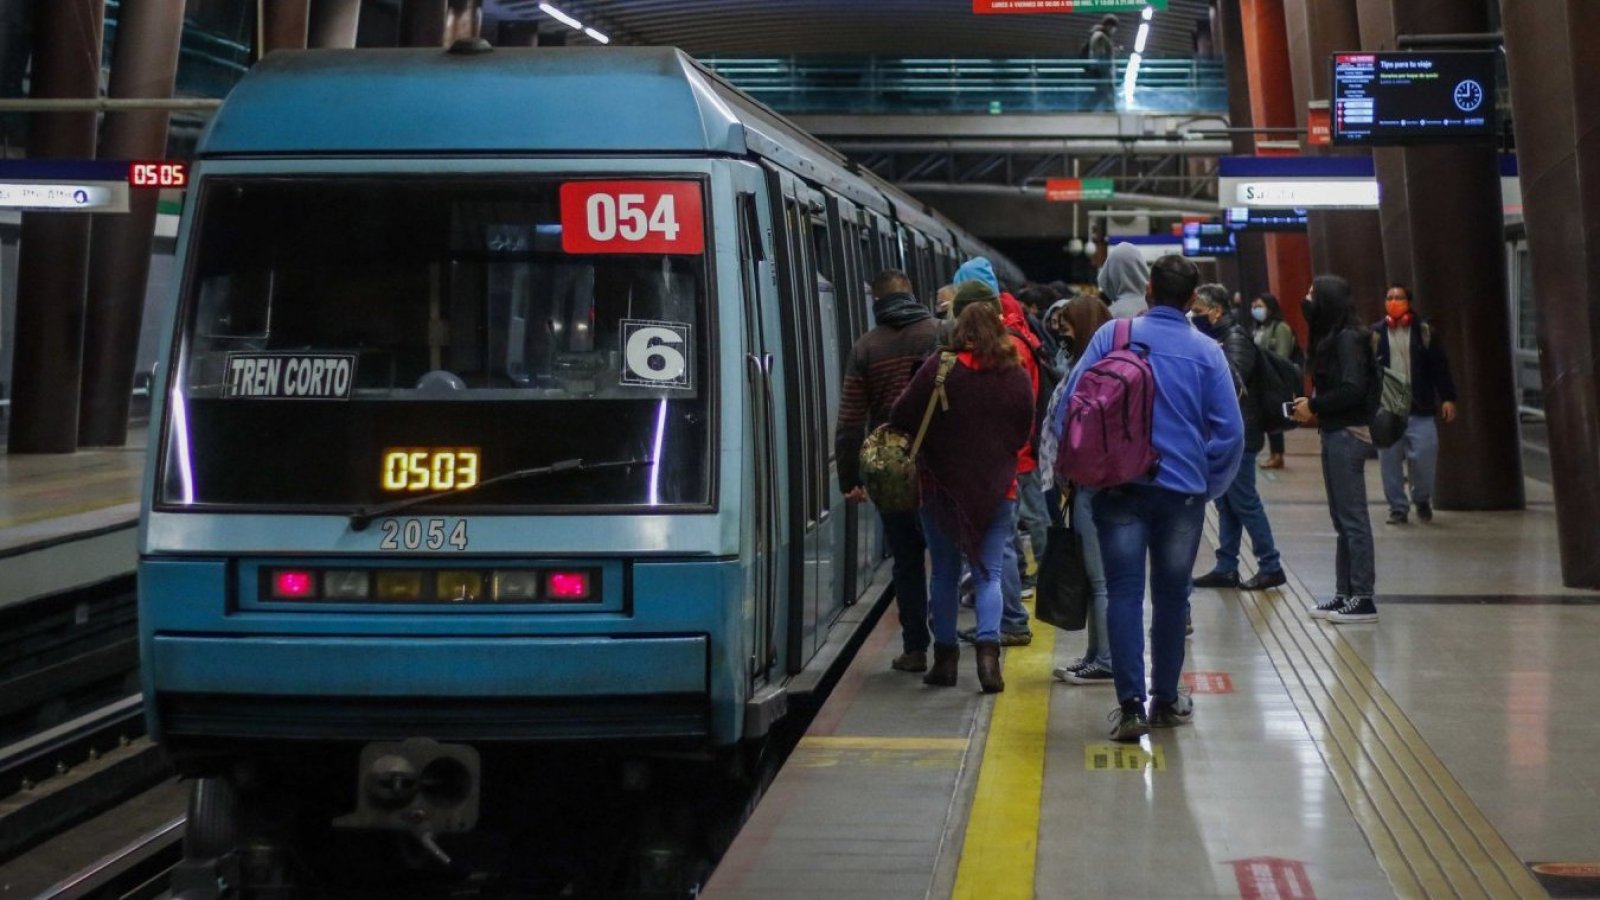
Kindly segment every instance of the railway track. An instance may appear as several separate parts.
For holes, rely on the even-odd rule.
[[[34,900],[146,900],[167,895],[170,891],[172,871],[181,858],[182,837],[187,818],[179,816],[99,860],[80,872],[40,893]]]

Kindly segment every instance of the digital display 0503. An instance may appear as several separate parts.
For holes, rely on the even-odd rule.
[[[380,481],[382,489],[387,493],[462,490],[476,486],[481,478],[480,448],[435,448],[399,447],[383,449]]]

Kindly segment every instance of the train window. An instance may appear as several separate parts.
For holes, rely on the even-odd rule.
[[[830,232],[826,220],[819,216],[812,216],[811,220],[812,258],[817,273],[831,282],[837,282],[834,265]]]
[[[450,507],[705,507],[711,500],[712,446],[707,259],[700,254],[567,253],[563,244],[558,180],[507,179],[211,179],[202,196],[182,319],[181,369],[171,399],[160,497],[165,504],[346,508],[395,499],[380,474],[384,457],[398,448],[475,448],[482,465],[477,480],[567,460],[637,463],[559,478],[526,477],[485,485],[449,502]]]

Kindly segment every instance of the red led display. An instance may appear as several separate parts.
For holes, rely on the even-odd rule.
[[[590,590],[588,573],[582,572],[550,572],[547,581],[547,593],[550,598],[556,600],[580,600],[588,598]]]
[[[186,187],[188,183],[188,165],[183,162],[159,161],[136,161],[129,164],[128,182],[131,187],[150,188],[179,188]]]
[[[273,574],[274,596],[284,599],[301,598],[310,596],[314,590],[315,579],[312,573],[305,571],[279,571]]]

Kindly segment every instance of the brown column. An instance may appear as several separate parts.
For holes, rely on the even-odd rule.
[[[1286,33],[1283,0],[1239,0],[1243,41],[1247,68],[1252,122],[1262,127],[1293,126],[1295,122],[1289,47]],[[1312,279],[1311,259],[1306,235],[1297,234],[1270,234],[1263,237],[1267,258],[1269,284],[1282,303],[1286,319],[1304,343],[1307,333],[1299,305]]]
[[[310,48],[355,48],[359,22],[360,0],[311,0],[307,44]]]
[[[1359,48],[1362,44],[1354,0],[1283,0],[1292,64],[1296,124],[1305,127],[1309,101],[1330,99],[1330,55],[1335,51]],[[1359,312],[1370,321],[1380,315],[1386,281],[1384,266],[1384,245],[1377,211],[1313,211],[1310,216],[1309,231],[1313,266],[1317,272],[1338,274],[1349,280]],[[1370,156],[1370,151],[1362,148],[1312,147],[1302,142],[1302,152],[1307,155]]]
[[[1600,36],[1600,27],[1585,12],[1587,2],[1551,3],[1546,0],[1501,0],[1502,23],[1513,104],[1517,112],[1514,122],[1526,226],[1538,306],[1537,331],[1550,450],[1563,583],[1571,587],[1600,588],[1600,459],[1600,383],[1596,370],[1600,308],[1592,258],[1585,255],[1586,223],[1600,221],[1600,205],[1580,196],[1576,106],[1587,102],[1592,123],[1594,102],[1576,97],[1575,84],[1590,85],[1600,73],[1586,51]],[[1587,172],[1594,173],[1600,150],[1589,143]]]
[[[128,215],[97,215],[93,223],[84,338],[85,348],[78,441],[81,446],[119,446],[126,443],[130,402],[159,194],[154,190],[133,190]],[[169,98],[173,93],[185,0],[143,0],[124,4],[117,30],[108,93],[113,98]],[[168,112],[151,110],[107,113],[100,153],[106,159],[148,160],[163,158],[167,146]]]
[[[1412,286],[1415,281],[1411,263],[1410,240],[1410,212],[1406,197],[1405,165],[1402,151],[1397,148],[1373,148],[1372,152],[1381,198],[1379,216],[1387,281]],[[1357,0],[1357,9],[1360,21],[1361,49],[1373,51],[1395,50],[1395,29],[1391,0]]]
[[[258,40],[257,55],[262,56],[279,49],[298,50],[307,48],[310,0],[259,0]]]
[[[1243,26],[1239,3],[1225,1],[1213,10],[1218,13],[1219,47],[1224,59],[1229,101],[1229,122],[1235,129],[1252,127],[1249,76],[1244,45]],[[1269,288],[1266,244],[1261,233],[1238,234],[1238,254],[1233,260],[1235,281],[1231,287],[1244,295],[1246,301]],[[1255,134],[1236,131],[1232,136],[1233,154],[1248,156],[1255,153]],[[1233,198],[1221,198],[1225,207]]]
[[[77,449],[80,368],[83,355],[83,324],[91,217],[73,213],[24,213],[22,223],[15,323],[12,404],[8,446],[11,453],[70,453]],[[54,0],[37,6],[30,96],[36,99],[89,98],[97,97],[103,27],[103,0]],[[94,113],[40,113],[31,119],[28,154],[32,158],[92,158],[95,147],[96,117]]]
[[[457,41],[480,37],[482,22],[482,0],[450,0],[445,39],[447,45],[453,44]]]
[[[1442,509],[1469,510],[1521,509],[1524,501],[1519,427],[1506,290],[1502,206],[1496,150],[1490,143],[1410,147],[1403,150],[1411,231],[1412,287],[1419,312],[1434,323],[1435,337],[1448,352],[1460,400],[1457,422],[1439,427],[1440,451],[1435,503]],[[1393,0],[1394,26],[1398,34],[1479,33],[1489,30],[1484,0]]]
[[[448,5],[448,0],[402,0],[400,11],[400,45],[406,47],[443,47]]]

